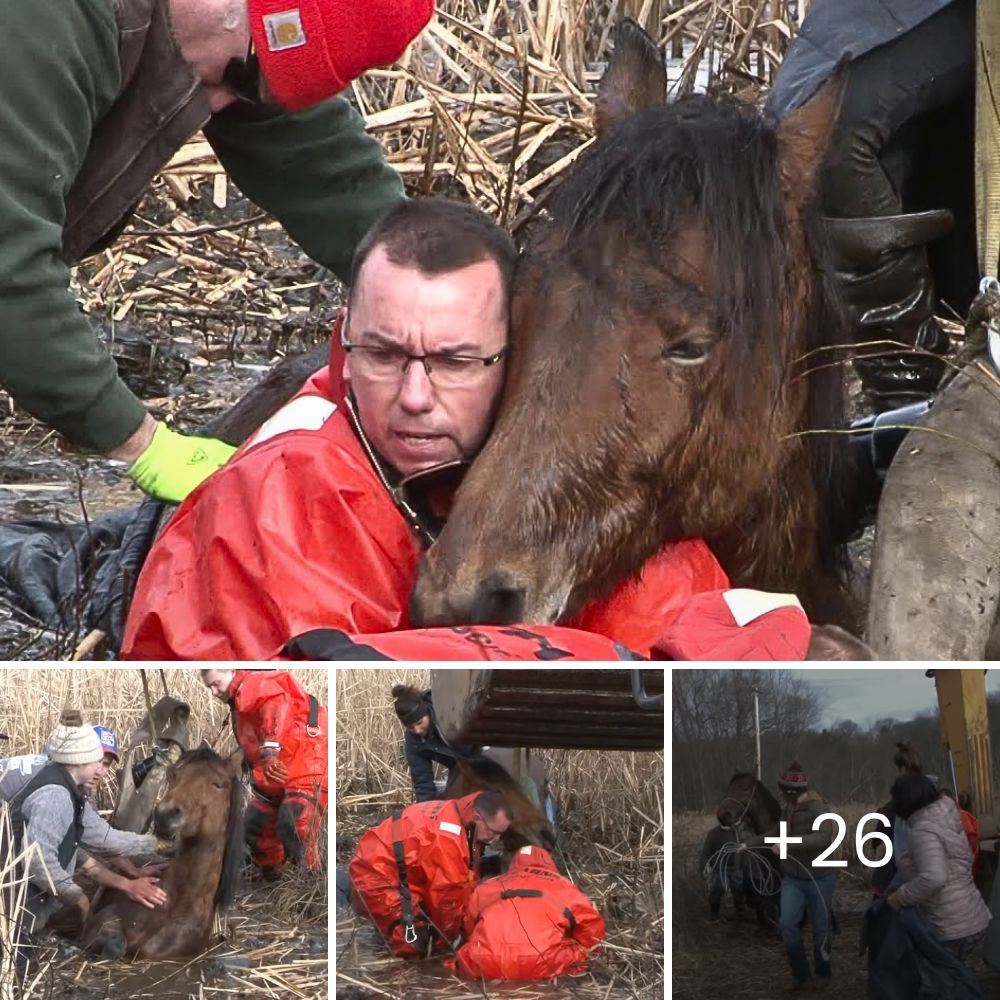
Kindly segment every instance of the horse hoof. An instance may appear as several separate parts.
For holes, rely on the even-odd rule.
[[[118,931],[109,934],[103,939],[101,949],[101,954],[103,958],[111,960],[118,960],[124,956],[127,948],[127,944],[124,932]]]

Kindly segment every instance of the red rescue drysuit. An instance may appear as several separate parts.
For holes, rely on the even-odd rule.
[[[467,906],[464,923],[465,943],[459,948],[456,958],[446,963],[468,978],[522,980],[543,980],[569,974],[576,975],[586,972],[588,951],[603,939],[605,931],[603,919],[583,892],[560,874],[550,854],[541,847],[525,847],[516,853],[507,874],[484,882],[475,889]]]
[[[393,953],[404,958],[418,955],[407,925],[429,929],[437,944],[451,943],[460,934],[465,906],[477,883],[477,868],[483,846],[474,841],[474,804],[480,792],[459,799],[444,801],[430,801],[411,805],[363,835],[348,866],[353,905],[359,913],[371,919],[385,937]],[[401,875],[396,844],[401,853],[405,879]]]
[[[132,599],[122,650],[123,659],[259,660],[280,658],[288,640],[316,629],[336,629],[351,635],[396,632],[409,628],[408,603],[422,549],[371,466],[341,406],[343,387],[329,366],[314,374],[296,397],[270,418],[227,464],[188,497],[150,551]],[[592,603],[566,625],[606,637],[641,655],[648,656],[695,593],[726,589],[729,581],[703,540],[689,539],[667,544],[645,564],[639,577],[622,582],[608,599]],[[768,624],[765,619],[741,631],[744,658],[750,658]],[[798,644],[805,652],[810,626],[800,611]],[[425,637],[410,657],[441,658],[428,648]],[[684,655],[675,643],[671,656]]]
[[[236,737],[252,773],[253,795],[246,811],[246,834],[255,862],[266,871],[280,872],[288,861],[302,862],[310,871],[321,868],[318,846],[322,817],[328,804],[328,712],[304,690],[289,673],[270,670],[236,670],[228,692]],[[262,768],[264,757],[276,757],[286,774],[280,783],[269,779]]]

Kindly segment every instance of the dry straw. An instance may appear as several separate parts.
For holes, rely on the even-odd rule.
[[[663,753],[540,750],[550,782],[559,804],[561,817],[559,865],[586,891],[607,921],[608,934],[601,957],[593,963],[591,974],[564,987],[505,984],[502,994],[522,1000],[571,998],[612,1000],[663,996],[663,905],[664,851]],[[431,683],[428,669],[338,668],[336,675],[336,810],[339,865],[345,866],[358,836],[394,810],[412,802],[410,776],[403,752],[403,732],[392,707],[391,687],[399,682],[425,689]],[[502,995],[481,984],[460,984],[451,976],[390,959],[366,923],[342,914],[337,925],[337,997],[432,998],[489,997]]]
[[[128,996],[134,1000],[194,997],[217,1000],[240,996],[314,999],[328,996],[328,906],[326,871],[316,875],[302,873],[269,885],[254,884],[239,897],[226,922],[227,941],[210,949],[209,954],[186,962],[138,963],[91,961],[48,934],[41,939],[40,966],[23,984],[11,973],[13,928],[8,915],[16,910],[0,908],[0,1000],[40,1000],[70,995],[76,1000],[101,1000],[108,996]],[[120,747],[146,710],[139,668],[0,668],[0,734],[7,737],[0,745],[2,756],[39,752],[63,707],[80,707],[85,722],[104,725],[116,732]],[[191,745],[207,740],[222,754],[236,747],[228,723],[228,708],[211,698],[196,669],[146,670],[151,699],[155,701],[166,691],[191,705]],[[328,671],[322,668],[294,668],[291,673],[325,705],[328,701]],[[9,859],[0,868],[0,892],[24,893],[25,887]],[[107,779],[97,795],[97,807],[104,812],[112,805],[114,786]],[[327,857],[325,825],[321,837],[323,861]],[[7,813],[0,807],[0,825]]]

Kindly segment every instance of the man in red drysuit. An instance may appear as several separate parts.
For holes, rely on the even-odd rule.
[[[454,800],[422,802],[409,806],[364,834],[359,841],[348,867],[353,905],[359,913],[370,918],[383,935],[394,955],[407,958],[424,957],[432,945],[447,946],[456,939],[461,931],[464,909],[478,881],[477,869],[484,845],[506,831],[511,821],[511,812],[500,792],[483,791]]]
[[[234,732],[252,775],[253,794],[246,811],[246,836],[255,862],[267,877],[277,877],[292,863],[301,863],[307,870],[320,870],[318,838],[327,803],[328,731],[327,711],[288,673],[271,670],[201,670],[202,678],[214,697],[230,705]]]
[[[190,496],[152,547],[131,603],[122,652],[124,659],[268,659],[285,657],[288,642],[321,628],[352,636],[402,633],[403,658],[439,658],[425,631],[408,657],[409,599],[421,554],[446,511],[423,509],[412,487],[416,477],[437,475],[443,464],[473,459],[489,431],[502,384],[506,354],[510,280],[516,256],[509,238],[479,209],[439,199],[404,201],[376,224],[357,250],[350,300],[331,344],[330,365],[313,374],[298,394],[249,439],[231,461]],[[643,656],[667,645],[670,657],[681,658],[697,623],[688,622],[673,642],[665,632],[695,595],[727,589],[728,579],[702,539],[684,539],[668,544],[647,561],[641,573],[563,625],[606,638],[604,658],[616,656],[614,642]],[[736,633],[738,658],[771,658],[772,645],[792,660],[804,656],[812,632],[803,612],[787,600],[780,613],[768,608],[749,625],[722,607],[727,630]],[[562,635],[566,655],[580,657]],[[712,657],[702,640],[697,655]],[[548,626],[530,627],[545,636]]]
[[[549,852],[539,847],[525,846],[516,853],[507,874],[483,882],[475,889],[465,910],[464,928],[465,940],[452,963],[460,974],[469,978],[523,980],[544,980],[563,975],[578,975],[586,972],[588,951],[604,938],[605,923],[584,893],[560,874]]]

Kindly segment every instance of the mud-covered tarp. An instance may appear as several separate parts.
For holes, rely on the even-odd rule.
[[[115,652],[120,649],[126,603],[168,505],[148,499],[139,505],[102,515],[90,521],[69,524],[40,520],[0,521],[0,598],[55,633],[84,636],[96,628],[106,632],[108,650]]]
[[[788,48],[767,104],[768,108],[781,116],[804,104],[829,77],[840,58],[848,53],[855,59],[905,34],[957,0],[813,0],[799,33]]]

